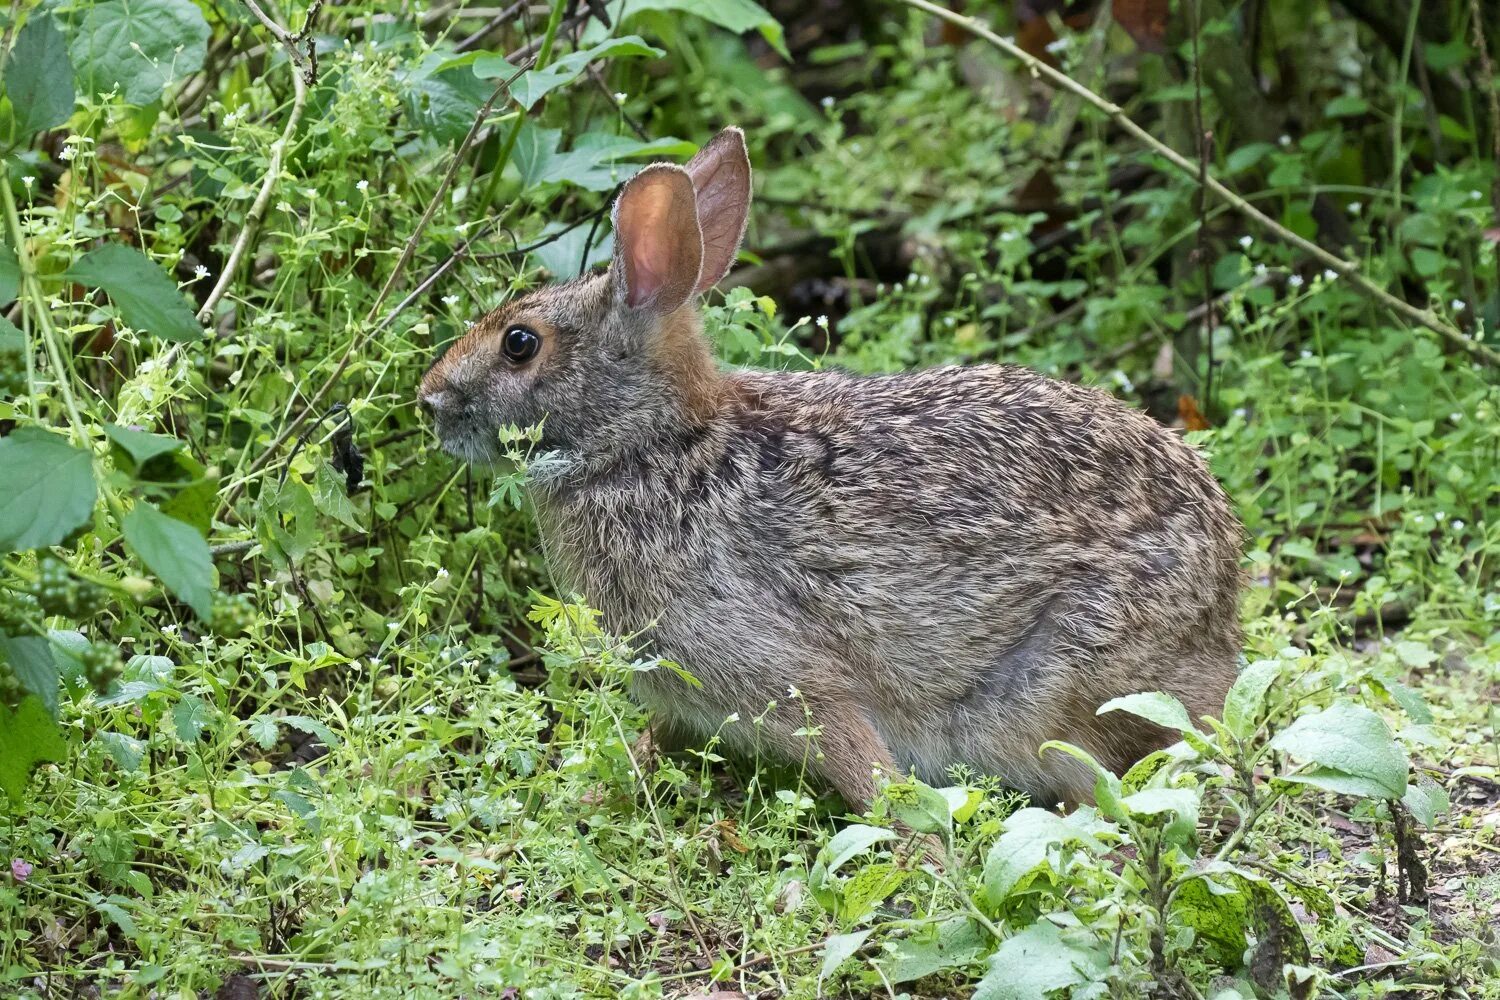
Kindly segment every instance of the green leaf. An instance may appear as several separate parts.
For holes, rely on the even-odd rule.
[[[968,968],[989,951],[989,937],[976,922],[961,914],[949,918],[936,926],[924,929],[911,937],[895,941],[894,957],[883,960],[881,967],[886,979],[893,984],[915,981],[941,971]]]
[[[973,994],[973,1000],[1048,1000],[1049,994],[1099,980],[1106,972],[1108,962],[1095,951],[1066,942],[1052,923],[1043,920],[1004,940],[990,958],[987,973]]]
[[[0,441],[0,468],[6,471],[0,478],[0,552],[23,550],[60,543],[91,516],[97,496],[90,453],[72,446],[63,436],[35,427],[20,427]]]
[[[276,719],[269,716],[261,715],[251,719],[247,724],[247,729],[251,737],[259,745],[262,750],[269,750],[274,747],[279,737],[279,727]]]
[[[633,35],[608,39],[592,47],[575,51],[554,61],[544,68],[528,71],[515,80],[510,87],[510,95],[524,110],[529,110],[548,93],[571,82],[583,73],[590,63],[609,57],[646,56],[659,58],[665,54],[663,50],[647,44],[638,36]],[[484,54],[473,63],[473,73],[478,77],[491,79],[508,77],[516,71],[503,57],[493,54]]]
[[[857,854],[868,849],[876,843],[897,839],[898,835],[892,830],[860,824],[853,824],[838,832],[819,852],[819,861],[826,859],[825,866],[829,874],[836,872],[841,866]]]
[[[335,471],[329,463],[319,463],[316,471],[313,492],[314,502],[318,510],[357,531],[364,531],[363,527],[360,523],[353,503],[347,493],[344,477]]]
[[[202,622],[210,619],[214,584],[212,558],[208,545],[201,535],[189,525],[168,516],[149,503],[142,500],[125,516],[122,525],[125,538],[130,547],[173,594],[190,606]]]
[[[171,713],[177,735],[184,743],[195,744],[211,723],[214,712],[210,705],[196,695],[186,694],[172,708]]]
[[[74,100],[73,69],[68,55],[65,38],[48,14],[33,15],[16,37],[16,41],[4,69],[5,90],[13,106],[17,141],[26,142],[35,133],[57,127],[67,121],[73,112]]]
[[[819,985],[841,965],[856,953],[873,931],[867,929],[853,933],[830,936],[825,945],[824,958],[819,975]]]
[[[1259,943],[1249,965],[1255,976],[1264,956],[1279,956],[1281,960],[1272,966],[1273,976],[1279,977],[1281,963],[1304,965],[1311,961],[1307,941],[1288,903],[1266,879],[1248,870],[1211,862],[1202,873],[1185,881],[1173,896],[1169,920],[1193,929],[1197,943],[1213,961],[1234,971],[1245,964],[1245,954],[1251,935]],[[1260,978],[1272,979],[1260,972]]]
[[[1446,812],[1450,805],[1450,799],[1445,789],[1431,778],[1424,774],[1419,776],[1416,782],[1410,785],[1402,801],[1407,810],[1425,827],[1432,827],[1439,816]]]
[[[280,722],[293,728],[314,736],[326,747],[331,749],[339,746],[341,741],[326,725],[319,721],[305,716],[297,715],[291,715],[280,718]]]
[[[13,809],[20,808],[26,784],[34,766],[43,761],[61,762],[65,757],[68,748],[62,734],[40,699],[34,696],[27,696],[14,711],[0,703],[0,789],[8,795]]]
[[[128,772],[135,772],[143,759],[146,745],[144,741],[124,734],[112,731],[102,731],[97,733],[97,737],[116,764]]]
[[[14,250],[6,244],[0,244],[0,306],[7,305],[15,300],[19,291],[20,279],[19,262]],[[9,321],[0,316],[0,328],[5,339],[17,345],[17,351],[26,350],[25,336]]]
[[[545,129],[528,121],[522,126],[512,158],[527,187],[550,183],[567,183],[592,191],[606,191],[633,175],[635,168],[618,162],[626,159],[653,156],[683,155],[696,149],[692,144],[670,137],[644,143],[628,137],[595,132],[585,133],[578,137],[568,152],[559,151],[564,136],[561,129]]]
[[[913,780],[905,782],[892,784],[886,787],[884,794],[893,816],[912,830],[921,833],[940,833],[946,835],[951,831],[952,818],[949,800],[939,791],[919,781]]]
[[[175,285],[159,267],[137,249],[117,243],[109,243],[88,252],[66,272],[65,277],[106,292],[117,307],[124,322],[132,328],[170,341],[189,342],[201,339],[204,332],[191,309]]]
[[[983,870],[983,882],[985,893],[992,907],[999,908],[1026,877],[1045,863],[1050,849],[1076,836],[1076,831],[1064,818],[1048,810],[1026,807],[1005,819],[1004,831],[987,854]]]
[[[1226,728],[1238,739],[1247,739],[1257,728],[1264,710],[1266,694],[1281,674],[1281,662],[1273,659],[1262,659],[1249,664],[1239,674],[1227,695],[1224,708],[1223,719]]]
[[[10,636],[0,633],[0,661],[8,664],[12,673],[26,691],[40,699],[51,716],[57,715],[60,672],[48,639],[40,636]]]
[[[883,862],[864,866],[844,884],[841,894],[842,904],[839,909],[839,919],[847,925],[857,923],[866,917],[878,904],[900,888],[911,872],[891,863]]]
[[[1409,765],[1407,757],[1382,718],[1370,709],[1342,700],[1320,712],[1302,716],[1272,740],[1272,748],[1286,753],[1295,759],[1316,767],[1287,777],[1291,780],[1338,792],[1379,798],[1400,799],[1406,794]]]
[[[134,469],[139,470],[153,458],[176,451],[184,446],[184,442],[173,437],[124,427],[111,423],[105,423],[104,428],[107,436],[131,459]]]
[[[461,61],[446,58],[440,54],[432,53],[404,78],[403,97],[412,125],[443,143],[457,142],[467,134],[479,110],[489,98],[494,89],[494,85],[477,78],[472,69]]]
[[[1102,715],[1112,711],[1123,711],[1145,719],[1170,730],[1197,733],[1187,710],[1177,698],[1162,692],[1143,692],[1113,699],[1101,705],[1096,714]]]
[[[618,26],[623,15],[626,20],[644,12],[659,11],[691,14],[738,34],[755,29],[784,58],[790,58],[785,46],[782,26],[766,10],[750,0],[616,0],[608,5],[611,18]],[[606,30],[601,22],[594,21],[584,35],[586,41],[593,41]]]
[[[86,6],[86,12],[71,41],[70,52],[80,86],[95,96],[117,90],[127,103],[143,106],[161,99],[167,84],[199,70],[203,65],[210,29],[199,8],[189,0],[107,0]]]
[[[1200,792],[1193,788],[1148,788],[1122,797],[1122,802],[1133,815],[1156,815],[1169,812],[1184,818],[1197,818],[1200,805]]]

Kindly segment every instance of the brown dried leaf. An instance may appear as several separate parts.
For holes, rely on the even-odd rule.
[[[1142,49],[1155,52],[1164,51],[1170,8],[1170,0],[1112,0],[1112,13],[1115,20]]]
[[[1195,397],[1187,394],[1181,394],[1178,399],[1178,412],[1185,428],[1191,431],[1207,430],[1211,426],[1202,413]]]

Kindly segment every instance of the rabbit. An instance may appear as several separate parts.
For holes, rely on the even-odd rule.
[[[539,425],[545,460],[530,465],[528,485],[548,561],[563,582],[587,598],[615,634],[641,634],[659,657],[681,664],[697,684],[666,668],[638,673],[631,692],[652,717],[645,738],[663,750],[719,735],[730,755],[759,753],[806,764],[857,812],[868,808],[882,776],[942,783],[959,763],[1052,805],[1092,801],[1095,772],[1071,755],[1038,752],[1046,740],[1070,741],[1116,772],[1178,736],[1123,712],[1095,714],[1104,701],[1138,691],[1168,691],[1197,715],[1217,712],[1237,671],[1241,529],[1225,494],[1198,453],[1174,433],[1105,393],[1008,365],[955,366],[887,375],[721,369],[714,360],[694,301],[730,271],[746,229],[752,176],[743,133],[728,127],[685,165],[650,164],[624,184],[613,207],[615,245],[609,269],[530,293],[485,315],[424,374],[418,394],[446,451],[473,464],[495,459],[499,427]]]

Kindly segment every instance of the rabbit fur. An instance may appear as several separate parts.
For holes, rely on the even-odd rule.
[[[611,269],[531,293],[486,315],[430,369],[419,390],[448,452],[478,464],[495,457],[498,427],[541,424],[545,459],[530,467],[530,486],[547,556],[564,581],[600,609],[613,632],[643,634],[660,657],[680,663],[701,687],[664,668],[639,674],[632,693],[653,714],[653,732],[663,745],[719,734],[730,751],[807,762],[857,810],[868,805],[880,773],[943,782],[950,766],[962,762],[1048,803],[1091,800],[1094,774],[1074,757],[1038,749],[1048,739],[1076,743],[1116,772],[1178,737],[1127,713],[1095,714],[1102,702],[1137,691],[1171,692],[1195,714],[1217,713],[1236,670],[1241,530],[1222,491],[1195,450],[1167,429],[1102,392],[1008,366],[951,367],[870,377],[833,372],[720,371],[692,303],[731,267],[749,214],[750,168],[741,132],[728,128],[685,167],[653,164],[627,182],[615,205],[616,247]],[[536,356],[519,365],[503,354],[505,333],[518,324],[541,338]]]

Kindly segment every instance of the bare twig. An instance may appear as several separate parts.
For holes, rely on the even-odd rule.
[[[1208,190],[1264,230],[1306,254],[1345,279],[1362,294],[1412,322],[1429,329],[1462,350],[1491,365],[1500,365],[1500,351],[1464,334],[1430,310],[1419,308],[1386,291],[1363,275],[1358,264],[1338,256],[1276,222],[1247,200],[1209,175],[1203,179]],[[906,5],[927,12],[975,35],[1026,66],[1028,70],[1051,86],[1076,95],[1106,115],[1118,127],[1187,176],[1197,181],[1198,164],[1151,134],[1123,112],[1120,107],[998,35],[977,19],[953,12],[928,0],[899,0]]]

